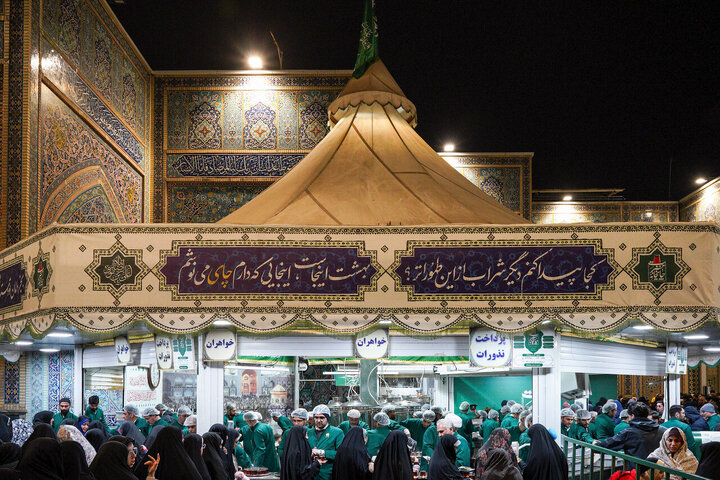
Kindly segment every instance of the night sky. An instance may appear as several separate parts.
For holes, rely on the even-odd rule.
[[[445,142],[455,142],[457,151],[502,152],[533,152],[533,189],[566,188],[624,188],[627,200],[677,200],[695,189],[694,180],[698,175],[710,179],[720,175],[720,33],[720,7],[717,2],[585,1],[420,1],[376,0],[381,58],[418,111],[418,134],[439,151]],[[280,67],[269,31],[274,33],[284,53],[284,69],[352,69],[356,58],[362,12],[362,0],[262,1],[216,0],[124,0],[124,4],[114,4],[110,5],[153,70],[244,70],[246,55],[257,52],[265,58],[267,69]],[[672,158],[672,189],[668,196],[668,173]]]

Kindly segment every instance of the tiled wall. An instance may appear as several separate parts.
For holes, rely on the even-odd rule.
[[[27,384],[26,393],[24,397],[28,418],[32,418],[37,412],[45,410],[58,411],[59,399],[66,397],[73,400],[73,405],[82,399],[73,399],[73,352],[69,351],[47,354],[39,352],[29,352],[20,358],[25,358],[25,367],[24,374]]]
[[[715,179],[691,194],[680,201],[680,220],[693,222],[698,221],[707,221],[720,223],[720,177]]]
[[[25,394],[26,390],[25,383],[25,369],[26,361],[23,355],[17,362],[11,363],[0,357],[0,391],[4,392],[0,399],[0,410],[6,410],[11,411],[15,410],[22,411],[25,407]]]
[[[533,202],[532,209],[532,222],[539,224],[570,223],[597,223],[620,222],[678,222],[678,202]]]
[[[327,108],[350,77],[346,72],[318,72],[310,74],[161,76],[155,78],[154,105],[154,220],[176,222],[214,222],[240,207],[299,162],[327,133]]]

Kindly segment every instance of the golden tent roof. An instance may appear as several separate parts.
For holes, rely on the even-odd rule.
[[[378,60],[358,79],[352,78],[329,109],[331,122],[334,126],[325,138],[297,165],[283,177],[241,208],[222,219],[218,223],[254,225],[356,225],[516,224],[528,222],[483,192],[439,156],[412,128],[416,118],[415,107],[405,96],[382,62]]]

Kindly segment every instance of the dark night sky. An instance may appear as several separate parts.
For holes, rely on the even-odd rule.
[[[437,150],[451,140],[459,151],[534,151],[533,188],[625,188],[628,200],[668,200],[668,167],[673,158],[671,198],[676,200],[693,190],[696,176],[711,178],[720,175],[720,76],[720,7],[717,2],[605,1],[418,1],[376,0],[381,58],[418,110],[418,133]],[[111,4],[113,9],[153,70],[245,70],[245,55],[258,50],[267,60],[267,68],[279,68],[269,30],[273,31],[284,53],[284,69],[352,69],[356,57],[362,11],[362,0],[263,1],[217,0],[125,0],[125,4]]]

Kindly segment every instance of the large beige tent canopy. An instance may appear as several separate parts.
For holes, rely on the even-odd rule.
[[[499,331],[517,332],[535,328],[547,319],[586,332],[610,331],[634,319],[667,331],[691,330],[717,317],[720,306],[720,227],[712,223],[553,225],[531,225],[480,191],[434,152],[412,129],[417,113],[379,60],[360,79],[353,79],[330,107],[331,133],[289,173],[247,204],[215,225],[53,225],[0,253],[0,329],[15,339],[26,329],[41,336],[60,320],[86,331],[111,336],[142,320],[156,330],[173,333],[200,332],[221,318],[248,332],[271,332],[311,324],[329,332],[352,333],[389,320],[401,329],[434,334],[455,326],[483,325]]]

